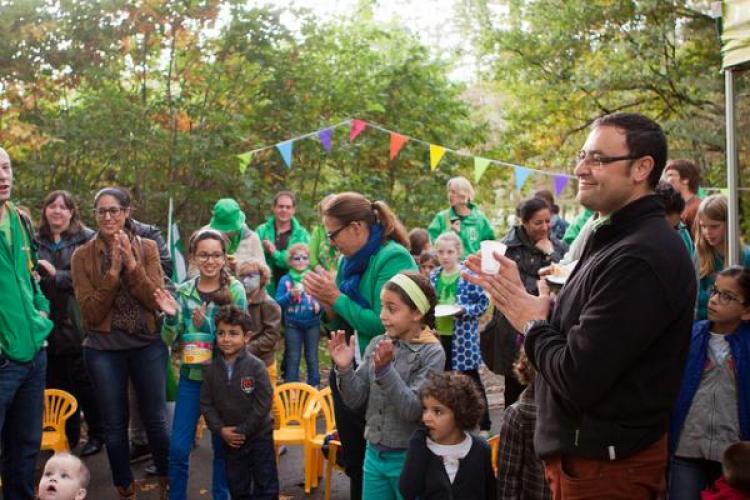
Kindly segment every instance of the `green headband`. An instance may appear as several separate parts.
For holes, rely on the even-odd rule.
[[[420,287],[409,277],[403,274],[397,274],[388,281],[397,285],[403,290],[416,306],[419,311],[423,314],[426,314],[430,309],[430,305],[426,296]]]

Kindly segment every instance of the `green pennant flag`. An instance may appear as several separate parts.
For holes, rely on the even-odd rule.
[[[251,160],[253,153],[251,152],[247,152],[242,154],[236,155],[239,160],[239,169],[241,174],[244,174]]]
[[[475,183],[478,183],[481,178],[484,174],[490,164],[490,160],[485,158],[478,157],[474,157],[474,177]]]

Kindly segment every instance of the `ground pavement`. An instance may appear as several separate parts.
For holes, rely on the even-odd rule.
[[[280,458],[279,475],[281,490],[281,500],[301,499],[305,498],[324,499],[324,490],[322,477],[319,486],[308,497],[304,493],[303,484],[304,480],[302,450],[302,446],[290,446],[286,454]],[[203,437],[191,457],[188,499],[211,499],[211,460],[212,456],[209,433],[205,432]],[[116,498],[115,491],[111,484],[111,478],[105,451],[84,459],[91,472],[92,479],[87,498],[91,500],[104,500]],[[503,405],[503,378],[482,370],[481,374],[488,391],[493,433],[496,433],[500,423]],[[148,462],[132,465],[138,488],[138,499],[144,500],[158,499],[158,494],[156,478],[145,475],[144,468]],[[332,500],[348,500],[348,478],[341,472],[335,470],[332,483]],[[40,460],[37,475],[40,475],[44,462],[49,455],[45,454]],[[322,380],[329,379],[326,375]]]

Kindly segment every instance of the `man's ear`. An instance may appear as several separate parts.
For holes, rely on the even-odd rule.
[[[651,156],[648,155],[638,159],[631,169],[632,174],[636,182],[639,183],[647,182],[650,175],[653,170],[655,165],[654,160]]]

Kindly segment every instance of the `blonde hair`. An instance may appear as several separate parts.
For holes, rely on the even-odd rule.
[[[450,179],[447,183],[447,189],[449,190],[452,188],[458,191],[467,195],[468,201],[473,200],[475,196],[475,192],[472,185],[468,179],[462,176],[458,176]]]
[[[303,243],[296,243],[289,247],[287,251],[287,263],[290,264],[295,253],[304,252],[309,257],[310,252],[308,246]]]
[[[717,252],[706,240],[703,236],[700,225],[701,219],[706,218],[715,221],[726,223],[728,207],[727,198],[723,195],[718,194],[709,196],[702,201],[699,206],[696,217],[698,221],[694,229],[695,237],[696,256],[698,263],[698,273],[700,278],[712,275],[720,269],[715,269],[714,263]],[[727,244],[726,233],[721,251],[726,256]]]
[[[458,235],[452,231],[448,231],[450,232],[445,232],[439,235],[435,242],[436,249],[441,242],[452,243],[456,246],[460,257],[463,253],[463,245],[462,241]]]

